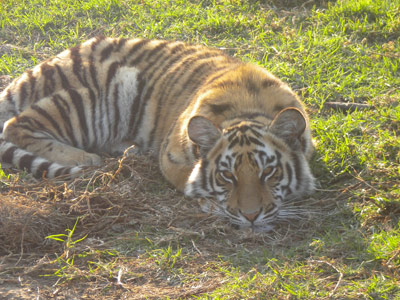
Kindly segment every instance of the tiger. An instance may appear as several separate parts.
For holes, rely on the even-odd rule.
[[[221,216],[240,228],[266,228],[285,215],[283,208],[286,202],[307,196],[315,190],[315,180],[310,169],[309,162],[314,150],[308,116],[303,103],[288,85],[261,66],[235,58],[218,49],[184,42],[135,38],[115,38],[99,36],[86,41],[42,62],[11,82],[0,94],[0,161],[31,173],[37,177],[57,178],[63,174],[72,178],[80,175],[86,167],[102,165],[104,154],[117,155],[133,144],[139,153],[148,153],[158,161],[161,172],[168,182],[187,197],[198,199],[201,207],[206,212]]]

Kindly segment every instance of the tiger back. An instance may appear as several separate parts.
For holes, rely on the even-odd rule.
[[[201,197],[203,209],[223,215],[234,223],[245,226],[265,226],[278,217],[285,199],[302,196],[313,191],[314,180],[307,163],[313,150],[307,116],[301,102],[288,86],[259,66],[244,63],[227,55],[220,50],[179,42],[139,39],[118,39],[98,37],[69,49],[29,70],[13,81],[0,95],[0,124],[3,130],[0,140],[0,160],[26,170],[37,176],[55,177],[64,174],[75,176],[81,173],[83,165],[101,165],[103,153],[120,153],[130,144],[159,158],[160,168],[166,179],[189,197]]]

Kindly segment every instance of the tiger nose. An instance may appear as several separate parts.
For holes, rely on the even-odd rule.
[[[242,212],[241,210],[241,213],[248,221],[253,222],[255,221],[260,214],[261,212],[261,208],[259,211],[247,213],[248,212]]]

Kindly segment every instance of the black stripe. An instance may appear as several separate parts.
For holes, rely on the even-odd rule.
[[[232,166],[232,161],[233,161],[231,157],[230,156],[226,156],[226,160],[228,161],[228,166],[231,170]]]
[[[14,103],[11,91],[11,89],[10,87],[7,91],[6,98],[8,102],[13,103]]]
[[[106,93],[107,97],[109,95],[110,85],[113,78],[114,78],[117,71],[120,66],[120,63],[118,62],[113,62],[109,67],[108,72],[107,70],[106,88]]]
[[[147,39],[143,39],[141,40],[140,40],[134,44],[125,56],[125,57],[122,58],[123,61],[125,61],[133,55],[137,51],[148,44],[151,41]],[[131,66],[133,65],[131,64],[130,64]]]
[[[179,43],[174,46],[175,47],[170,48],[170,57],[178,54],[180,55],[184,53],[178,53],[181,52],[183,50],[185,50],[186,46],[184,43]],[[190,49],[187,50],[190,50],[191,53],[192,51],[191,47]]]
[[[139,112],[139,108],[142,101],[147,101],[147,99],[141,99],[141,98],[145,84],[145,82],[142,77],[140,72],[137,77],[138,83],[138,92],[133,101],[130,109],[130,113],[129,128],[133,130],[132,138],[134,138],[136,134],[136,132],[133,127],[137,116]]]
[[[274,107],[273,111],[274,109],[274,111],[279,113],[281,111],[286,107],[280,104],[276,104]]]
[[[2,155],[2,159],[1,160],[7,163],[13,164],[13,159],[14,153],[18,148],[16,146],[12,146],[6,150]]]
[[[229,146],[228,144],[228,149],[231,149],[235,147],[239,142],[239,138],[234,135],[231,137],[237,137],[231,141],[230,142]],[[228,140],[229,142],[229,139]]]
[[[248,139],[250,142],[259,146],[264,146],[264,144],[257,139],[253,137],[249,136],[248,135]]]
[[[95,126],[96,120],[99,117],[97,116],[96,115],[96,109],[97,107],[96,96],[92,89],[88,89],[89,91],[89,97],[91,104],[91,108],[90,106],[91,111],[92,131],[94,136],[94,140],[93,140],[91,145],[88,145],[89,148],[93,147],[93,145],[98,145],[98,134],[97,130]]]
[[[206,161],[202,161],[201,169],[202,179],[201,185],[203,189],[203,190],[208,191],[207,184],[207,172],[208,162]]]
[[[161,66],[170,65],[172,59],[171,55],[176,52],[184,46],[183,44],[180,44],[172,48],[168,49],[170,51],[158,51],[159,53],[155,55],[157,51],[156,51],[152,50],[148,56],[147,66],[140,71],[144,74],[146,74],[146,78],[151,79],[153,78],[155,72],[159,71],[161,67]],[[165,72],[160,72],[161,76],[157,76],[159,77],[163,76]],[[162,48],[166,48],[170,43],[168,43]],[[157,80],[152,80],[153,82],[157,82]],[[155,50],[159,50],[157,48],[157,46]]]
[[[100,43],[101,42],[106,39],[106,36],[102,35],[98,35],[92,39],[96,40],[91,44],[93,45],[95,44],[96,45]]]
[[[234,168],[237,171],[239,167],[242,163],[243,159],[243,154],[241,154],[237,156],[235,161]]]
[[[94,86],[97,91],[100,91],[100,89],[97,77],[97,73],[98,73],[96,69],[96,65],[94,62],[93,54],[91,54],[89,58],[89,70],[92,82]]]
[[[223,188],[223,190],[224,191],[220,192],[214,190],[211,192],[210,193],[212,196],[225,195],[226,193],[225,189],[223,185],[219,185],[218,182],[218,180],[216,180],[216,182],[217,186]]]
[[[126,38],[119,38],[118,40],[117,38],[117,43],[115,51],[120,51],[122,47],[123,48],[126,44],[127,40]]]
[[[227,72],[235,69],[239,66],[238,61],[235,59],[231,59],[233,60],[228,60],[226,61],[230,63],[229,64],[215,70],[214,75],[209,78],[205,84],[208,85],[208,88],[212,88],[212,83],[224,76]],[[225,58],[229,59],[230,57],[226,56]]]
[[[49,121],[56,130],[58,135],[62,138],[63,134],[58,122],[49,114],[44,110],[40,107],[34,104],[34,105],[31,106],[32,109]]]
[[[186,150],[191,148],[188,148],[194,143],[190,142],[189,141],[188,139],[183,139],[180,144],[181,146],[182,151],[181,152],[184,156],[185,161],[186,161],[189,165],[191,160],[188,154],[188,150],[187,152]],[[189,142],[189,145],[188,147],[188,141]],[[200,151],[200,148],[199,149]]]
[[[211,190],[215,190],[214,178],[214,174],[211,172],[209,178],[209,182],[210,188]]]
[[[183,44],[180,44],[170,49],[171,52],[169,57],[162,61],[163,64],[158,64],[157,68],[153,68],[153,71],[150,73],[145,73],[148,75],[147,78],[151,78],[151,82],[155,82],[156,83],[160,82],[160,78],[166,75],[167,70],[173,67],[176,63],[184,58],[189,56],[191,54],[196,53],[196,49],[192,48],[185,48]],[[161,66],[163,66],[162,70],[159,72],[159,76],[155,78],[153,78],[154,74]],[[180,52],[179,51],[183,49],[185,49],[184,51]]]
[[[26,154],[19,158],[18,166],[20,169],[24,169],[25,168],[29,171],[31,171],[32,163],[35,158],[36,157],[30,154]]]
[[[34,102],[31,100],[33,100],[32,98],[32,94],[35,89],[36,83],[36,78],[33,74],[32,70],[29,70],[25,73],[27,73],[29,79],[30,87],[30,102]]]
[[[159,53],[163,54],[161,53],[163,53],[162,49],[163,51],[169,43],[170,42],[164,41],[149,51],[146,51],[147,56],[149,59],[153,58],[153,56]],[[156,59],[152,61],[157,61]]]
[[[293,152],[292,154],[292,158],[295,172],[295,176],[297,181],[296,183],[296,187],[298,190],[301,184],[302,176],[302,171],[301,164],[299,158],[297,154]]]
[[[23,124],[23,123],[18,121],[18,127],[21,128],[25,129],[31,132],[33,131],[34,125],[33,127],[33,122],[31,122],[30,120],[25,122],[29,124]],[[24,119],[28,119],[28,117],[24,117]]]
[[[262,123],[256,120],[254,120],[255,118],[260,116],[272,120],[271,116],[270,116],[263,112],[251,112],[247,113],[244,113],[236,117],[234,117],[240,119],[240,121],[239,122],[243,120],[243,119],[252,120],[250,121],[256,124],[259,124],[260,126],[256,127],[260,129],[264,127],[265,125]]]
[[[148,50],[148,49],[145,50],[141,53],[135,58],[128,63],[132,66],[133,66],[137,65],[139,62],[144,61],[149,58],[150,58],[159,52],[163,52],[162,51],[168,44],[168,42],[164,41],[162,42],[149,51]],[[150,62],[146,62],[148,63],[146,64],[151,66]]]
[[[276,156],[272,155],[271,156],[267,156],[266,159],[266,164],[269,164],[273,162],[274,160],[275,162]]]
[[[278,150],[275,150],[275,154],[277,158],[278,163],[280,164],[281,163],[281,159],[282,155]]]
[[[107,73],[106,88],[105,94],[104,101],[105,112],[100,112],[106,115],[107,121],[107,123],[102,125],[105,126],[112,126],[110,125],[114,123],[112,120],[113,116],[111,116],[110,105],[113,103],[108,103],[112,100],[109,98],[112,98],[110,94],[111,84],[112,79],[114,78],[117,71],[120,66],[120,62],[115,62],[110,65],[110,66]],[[106,137],[103,137],[107,140],[109,140],[112,133],[111,127],[110,129],[109,127],[108,134],[110,134]]]
[[[83,136],[82,146],[88,146],[88,129],[86,121],[85,112],[85,108],[83,104],[83,100],[81,96],[76,90],[70,89],[68,91],[72,101],[72,104],[75,106],[79,121],[80,125],[79,129],[83,131],[84,135]]]
[[[192,143],[191,148],[191,152],[196,159],[198,159],[202,156],[200,156],[200,151],[198,145],[194,143]],[[172,128],[176,127],[174,126],[170,127]]]
[[[89,69],[90,74],[92,82],[96,89],[97,90],[99,91],[100,89],[97,77],[96,65],[94,57],[95,53],[97,54],[96,51],[97,46],[99,45],[101,41],[105,39],[104,37],[98,37],[100,38],[96,38],[96,40],[91,46],[91,52],[88,59]]]
[[[260,87],[252,80],[251,79],[247,79],[246,83],[245,81],[245,86],[249,93],[252,94],[259,94],[260,90]]]
[[[214,163],[216,167],[217,165],[217,168],[222,157],[222,155],[220,154],[215,158]],[[221,165],[223,165],[222,163]]]
[[[97,35],[94,39],[96,40],[95,43],[97,44],[106,39],[106,37],[105,36],[100,34],[101,35]]]
[[[118,126],[120,122],[120,113],[118,104],[119,100],[119,94],[118,85],[115,85],[114,90],[113,96],[114,96],[113,102],[114,110],[114,116],[113,121],[110,125],[112,124],[113,126],[113,130],[114,136],[115,138],[118,134]]]
[[[139,50],[147,45],[150,41],[151,40],[143,39],[133,45],[126,55],[120,60],[124,61],[128,61],[128,59],[132,58],[132,56],[136,54],[135,52],[139,51]],[[140,56],[145,53],[146,53],[146,50],[145,50],[138,56]],[[128,65],[132,66],[134,65],[130,62],[128,62]]]
[[[255,128],[261,129],[262,128],[255,126],[257,125],[252,125],[252,127],[250,127],[250,129],[251,133],[257,137],[257,138],[261,138],[263,135],[256,130]]]
[[[97,100],[98,102],[95,107],[97,111],[98,110],[94,118],[98,119],[97,120],[97,124],[98,126],[94,129],[99,133],[100,139],[101,142],[106,141],[105,134],[106,134],[105,129],[108,128],[108,124],[109,123],[105,124],[106,123],[104,119],[106,118],[104,111],[104,105],[103,104],[107,102],[107,97],[105,97],[102,91],[100,95],[98,94]]]
[[[61,170],[63,175],[70,174],[73,167],[65,167],[61,168]]]
[[[14,109],[8,111],[13,115],[17,115],[20,110],[20,109],[17,108],[16,104],[13,99],[12,93],[11,92],[11,88],[8,88],[8,89],[6,93],[6,99],[8,103],[14,107]],[[1,126],[1,128],[0,132],[3,132],[3,126]]]
[[[100,63],[102,63],[107,59],[109,58],[114,49],[114,45],[112,44],[110,44],[102,50],[100,54]]]
[[[55,66],[59,76],[61,80],[61,82],[63,89],[68,89],[70,86],[70,84],[67,77],[64,73],[62,69],[59,65],[56,64]]]
[[[20,101],[19,105],[22,109],[24,106],[25,101],[26,103],[27,93],[27,83],[25,82],[23,82],[20,87]]]
[[[36,171],[36,172],[35,176],[37,177],[41,177],[46,173],[47,175],[50,165],[53,163],[49,162],[42,162],[38,167]]]
[[[57,177],[63,175],[61,174],[65,174],[64,171],[65,171],[65,167],[61,167],[57,169],[54,175],[54,177]]]
[[[256,153],[260,159],[261,160],[262,166],[259,166],[260,168],[267,165],[269,160],[267,153],[263,151],[259,151],[255,150],[254,153]],[[272,156],[273,158],[271,162],[274,160],[275,160],[275,156]]]
[[[293,172],[291,167],[289,163],[286,163],[285,165],[288,179],[288,183],[287,186],[290,186],[293,179]]]
[[[225,79],[222,81],[220,81],[211,85],[209,88],[212,89],[229,89],[233,87],[241,87],[241,85],[238,81],[234,81],[230,79]]]
[[[290,186],[292,183],[293,175],[293,171],[291,166],[287,163],[286,164],[286,171],[288,174],[289,181],[288,184],[284,185],[281,186],[281,189],[283,192],[286,191],[286,195],[291,194],[292,192],[292,188],[291,190]],[[282,175],[280,181],[278,178],[279,182],[283,179],[283,174],[284,170],[282,168]]]
[[[41,77],[44,78],[43,97],[46,97],[53,93],[54,89],[56,88],[56,84],[54,76],[55,71],[54,67],[45,62],[40,65],[41,75]]]
[[[72,70],[73,68],[73,73],[79,80],[82,84],[86,86],[88,84],[87,83],[82,77],[81,72],[83,68],[82,67],[82,60],[80,50],[81,45],[79,45],[70,49],[70,54],[73,65]]]
[[[18,118],[18,125],[17,123],[18,128],[22,128],[28,131],[32,132],[40,130],[45,130],[48,128],[39,121],[29,117],[20,117],[22,118]],[[24,138],[29,138],[33,137],[31,135],[27,136],[25,134]]]
[[[239,139],[239,145],[242,147],[244,145],[245,141],[245,137],[243,136],[242,135]]]
[[[73,129],[70,117],[70,112],[68,108],[68,113],[64,108],[63,105],[59,102],[62,102],[67,109],[69,105],[67,101],[60,96],[56,94],[53,98],[53,102],[56,106],[63,120],[63,123],[65,127],[66,134],[67,134],[71,144],[74,146],[77,146],[77,142],[75,136],[73,132]]]
[[[264,79],[261,83],[261,84],[263,88],[267,88],[272,86],[276,86],[280,84],[279,83],[276,79],[267,78],[269,79]]]
[[[147,94],[151,94],[153,90],[153,86],[149,86],[144,97],[140,97],[140,101],[138,101],[139,107],[139,109],[135,111],[133,116],[131,116],[131,120],[136,120],[133,126],[132,135],[133,138],[135,138],[140,128],[140,125],[144,116],[144,112],[147,106],[151,99],[147,97]]]
[[[140,62],[144,60],[144,58],[148,53],[146,48],[145,50],[141,52],[138,56],[128,62],[129,65],[131,66],[135,66]]]
[[[233,109],[232,108],[232,104],[227,103],[217,104],[209,103],[207,104],[211,112],[216,115],[220,115],[224,113],[225,113],[225,111]]]

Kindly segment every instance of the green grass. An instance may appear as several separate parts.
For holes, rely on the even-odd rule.
[[[62,264],[62,277],[75,287],[81,285],[82,295],[95,281],[107,282],[99,292],[105,295],[121,295],[111,282],[123,271],[123,279],[132,278],[127,284],[139,285],[153,277],[159,284],[177,288],[207,285],[203,290],[196,290],[195,299],[346,299],[400,299],[400,104],[400,0],[286,1],[167,1],[89,0],[85,1],[3,0],[0,7],[0,75],[9,75],[14,78],[30,67],[62,50],[96,35],[176,39],[223,48],[230,54],[266,67],[293,87],[309,108],[316,147],[312,168],[318,179],[320,190],[313,197],[322,203],[322,212],[313,217],[321,219],[321,225],[310,226],[308,233],[293,240],[280,243],[250,237],[246,243],[237,244],[217,230],[204,237],[185,235],[175,243],[163,242],[168,229],[144,228],[138,233],[123,233],[124,239],[113,242],[111,237],[106,247],[80,248],[75,246],[74,261]],[[372,109],[345,113],[326,109],[324,103],[334,101],[369,104]],[[172,292],[162,293],[154,288],[154,294],[160,293],[160,298],[189,297],[190,293],[177,295]],[[168,188],[163,184],[155,193],[160,196]],[[214,248],[207,240],[218,241]]]

